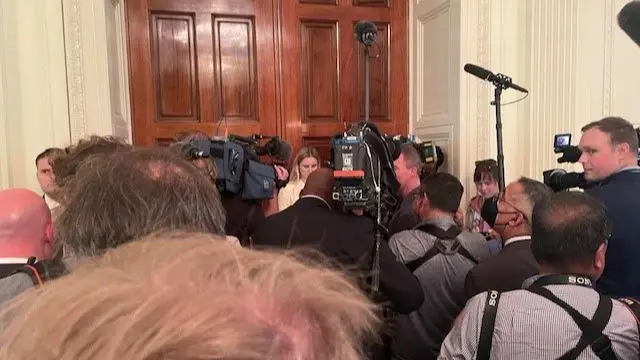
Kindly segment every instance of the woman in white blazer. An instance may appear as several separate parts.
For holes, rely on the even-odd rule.
[[[304,186],[306,180],[310,173],[314,171],[319,167],[320,161],[317,149],[310,147],[302,147],[295,158],[292,166],[291,173],[288,184],[278,192],[278,210],[281,211],[292,205],[297,201]]]

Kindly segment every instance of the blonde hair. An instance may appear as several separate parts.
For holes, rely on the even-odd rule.
[[[321,162],[318,151],[312,147],[302,147],[297,154],[294,160],[290,177],[289,181],[294,181],[298,180],[300,176],[299,171],[299,166],[302,161],[307,158],[315,158],[318,163],[319,168]]]
[[[345,276],[294,255],[238,248],[225,242],[222,238],[204,234],[171,233],[150,236],[107,252],[102,259],[79,268],[71,274],[46,284],[42,291],[30,291],[17,298],[0,319],[16,316],[0,337],[0,359],[84,360],[237,359],[251,360],[264,359],[354,360],[363,358],[361,351],[363,342],[374,334],[379,325],[374,306]]]

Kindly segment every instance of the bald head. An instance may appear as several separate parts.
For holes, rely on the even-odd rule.
[[[51,214],[43,198],[37,194],[27,189],[10,189],[0,191],[0,257],[29,257],[34,256],[41,260],[51,256]]]
[[[308,195],[312,195],[320,197],[328,202],[330,202],[332,198],[332,192],[335,181],[332,170],[327,168],[321,168],[311,173],[306,180],[304,188],[301,192],[301,196]]]

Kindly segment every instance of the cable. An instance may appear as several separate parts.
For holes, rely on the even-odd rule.
[[[504,106],[514,104],[524,100],[525,99],[529,96],[529,93],[527,93],[522,97],[520,98],[510,102],[500,104],[502,105],[500,106]],[[495,106],[495,103],[492,102],[491,105],[494,106]]]

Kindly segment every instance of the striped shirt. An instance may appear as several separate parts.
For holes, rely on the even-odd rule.
[[[526,290],[514,290],[502,294],[499,301],[495,323],[490,359],[557,359],[576,346],[582,334],[581,330],[566,311],[549,300]],[[439,359],[475,359],[477,350],[487,293],[483,292],[470,299],[443,343]],[[639,340],[638,325],[632,312],[621,302],[613,300],[612,314],[603,332],[611,339],[613,349],[619,360],[639,359]],[[592,319],[599,301],[599,295],[594,289],[576,285],[549,285],[544,287],[586,317]],[[579,355],[578,360],[598,359],[589,346]]]

